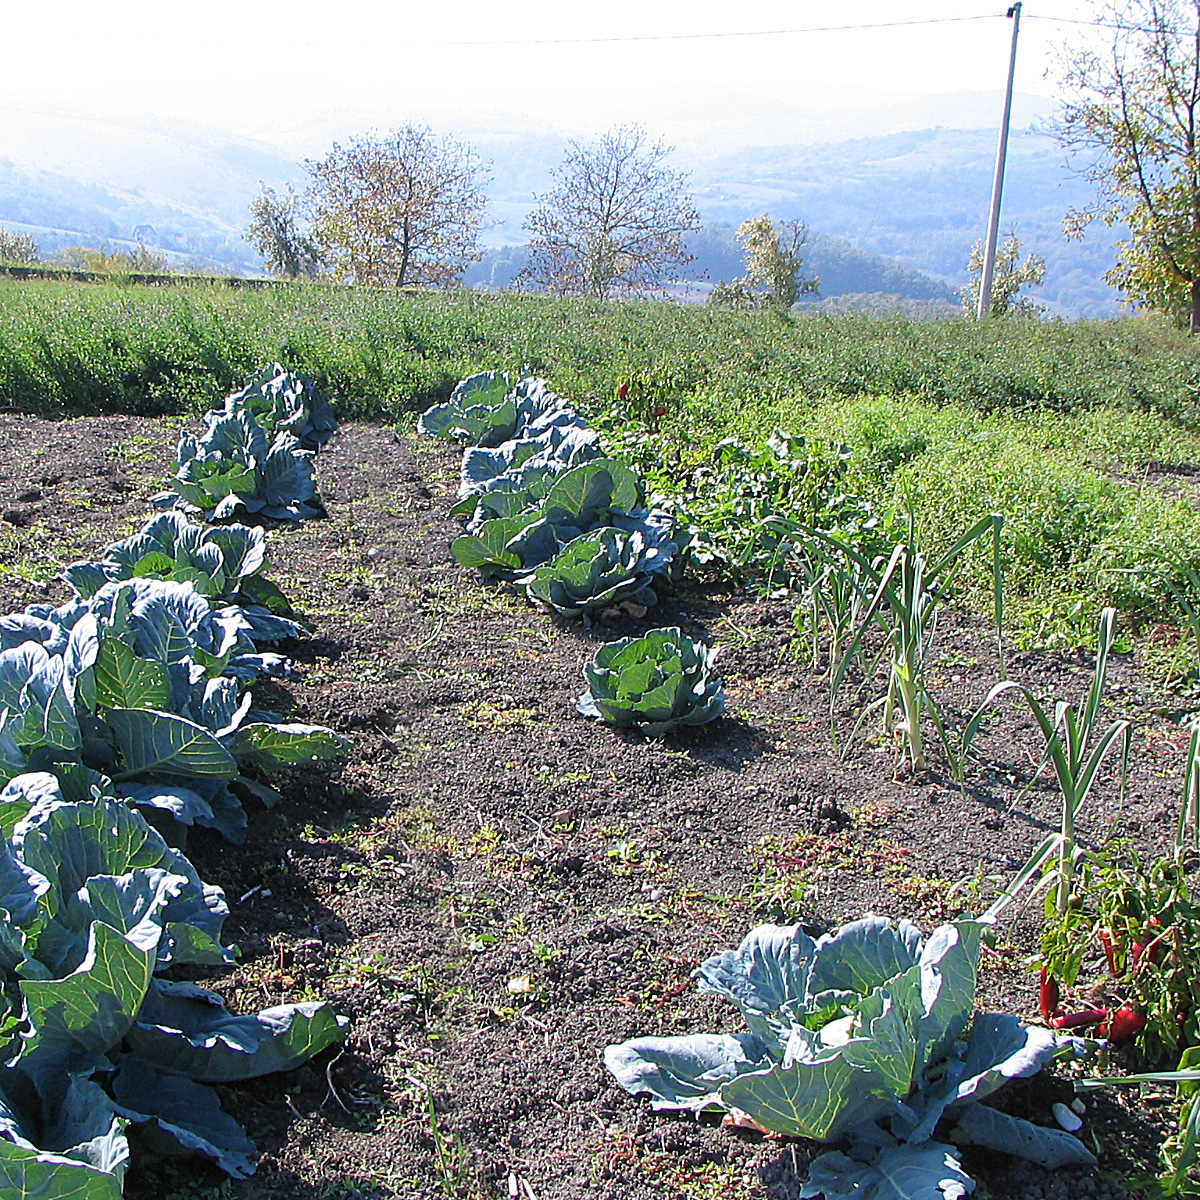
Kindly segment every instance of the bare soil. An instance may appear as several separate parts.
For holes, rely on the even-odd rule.
[[[788,1200],[798,1192],[810,1146],[653,1112],[615,1086],[600,1063],[603,1046],[640,1034],[737,1029],[730,1006],[697,994],[689,972],[763,920],[802,920],[815,933],[871,911],[932,925],[981,904],[990,876],[1006,879],[1058,819],[1048,781],[1026,788],[1040,752],[1034,724],[1018,707],[1001,705],[964,789],[937,768],[921,780],[896,779],[896,751],[840,710],[832,740],[826,679],[797,648],[790,604],[689,580],[642,619],[584,625],[545,616],[458,568],[449,552],[458,457],[368,425],[349,425],[318,461],[328,518],[272,532],[270,571],[313,627],[313,639],[287,645],[298,678],[261,688],[277,704],[349,736],[354,752],[336,770],[289,775],[282,806],[254,814],[245,846],[196,835],[187,848],[204,877],[224,887],[233,910],[226,934],[243,949],[240,967],[208,982],[240,1010],[326,995],[354,1022],[346,1047],[291,1073],[224,1090],[224,1100],[263,1150],[257,1175],[231,1183],[202,1163],[140,1160],[126,1187],[130,1198],[218,1196],[247,1200],[382,1197],[569,1200],[591,1195]],[[0,612],[68,595],[55,570],[137,529],[171,468],[176,424],[122,416],[55,422],[0,417]],[[720,647],[729,711],[718,722],[655,742],[577,716],[582,667],[603,640],[674,623]],[[1002,1197],[1123,1197],[1128,1175],[1153,1170],[1171,1108],[1115,1092],[1090,1099],[1086,1135],[1102,1165],[1054,1174],[976,1153],[966,1159],[983,1195]],[[1162,687],[1121,655],[1110,672],[1110,712],[1137,722],[1133,775],[1123,806],[1109,777],[1087,816],[1086,836],[1127,835],[1149,850],[1170,837],[1181,789],[1180,731],[1152,713]],[[950,712],[972,710],[1001,675],[993,633],[980,620],[949,612],[937,638],[936,691]],[[1026,968],[1037,937],[1029,914],[1008,921],[985,961],[984,1004],[1036,1019],[1036,989]],[[1050,696],[1077,697],[1088,684],[1090,657],[1011,654],[1007,671]],[[1013,1087],[1012,1110],[1051,1125],[1050,1104],[1072,1096],[1069,1080],[1051,1074]]]

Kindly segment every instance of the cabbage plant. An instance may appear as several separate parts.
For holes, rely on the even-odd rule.
[[[653,738],[682,726],[703,724],[718,718],[724,710],[725,698],[721,679],[713,668],[717,652],[686,636],[678,626],[654,629],[641,637],[631,637],[604,644],[583,671],[588,687],[575,706],[581,714],[602,719],[621,728],[635,728]]]
[[[108,545],[99,562],[75,562],[66,568],[63,576],[79,598],[89,600],[107,583],[134,578],[151,578],[189,584],[216,607],[235,606],[246,623],[249,636],[256,641],[269,642],[283,638],[308,636],[306,629],[291,618],[291,606],[278,586],[261,574],[266,564],[266,534],[261,528],[235,524],[219,527],[198,526],[180,512],[167,512],[152,517],[137,534]]]
[[[657,603],[657,596],[651,585],[653,577],[665,568],[664,553],[661,547],[649,542],[640,531],[626,532],[616,527],[605,527],[575,538],[564,546],[560,552],[519,581],[518,587],[530,601],[542,608],[566,616],[588,617],[591,613],[626,602],[648,607]]]
[[[346,750],[346,741],[327,728],[286,722],[274,713],[253,709],[253,698],[228,671],[239,663],[279,665],[279,655],[231,655],[241,635],[239,623],[214,613],[189,585],[137,580],[107,585],[91,600],[49,611],[45,617],[5,618],[0,624],[0,692],[0,781],[33,769],[46,769],[61,777],[83,769],[105,774],[129,802],[158,809],[182,826],[197,824],[214,828],[231,841],[241,841],[247,825],[241,799],[252,796],[270,804],[278,798],[274,790],[246,773],[330,759]]]
[[[513,497],[516,514],[481,519],[496,499],[509,500],[503,492],[489,492],[478,497],[479,507],[465,534],[452,543],[452,553],[461,565],[480,569],[484,575],[518,582],[554,558],[578,537],[611,528],[628,535],[638,533],[646,547],[653,550],[648,573],[665,572],[677,552],[672,517],[660,510],[646,508],[641,480],[624,464],[612,459],[596,459],[569,469],[556,477],[548,488]]]
[[[452,508],[452,514],[471,517],[474,524],[494,516],[513,515],[540,502],[560,475],[573,467],[603,456],[598,437],[592,430],[570,427],[553,427],[536,436],[511,439],[495,448],[474,447],[464,450],[459,491],[460,502]]]
[[[184,430],[177,451],[177,469],[169,490],[152,497],[152,502],[163,509],[172,507],[204,515],[207,520],[222,521],[244,512],[273,519],[296,520],[323,515],[323,510],[316,493],[312,453],[301,448],[300,441],[284,429],[270,437],[249,412],[241,411],[231,415],[210,414],[205,432],[199,438]]]
[[[0,792],[0,898],[4,919],[0,927],[0,1193],[6,1196],[119,1200],[130,1151],[125,1129],[138,1126],[154,1151],[205,1154],[235,1178],[253,1174],[256,1149],[208,1085],[234,1082],[289,1069],[344,1037],[347,1022],[322,1002],[284,1005],[241,1017],[228,1012],[221,996],[190,983],[167,981],[158,974],[171,965],[213,966],[233,962],[235,953],[219,941],[227,910],[221,890],[203,884],[186,858],[170,848],[140,816],[109,795],[69,803],[53,775],[22,774]]]
[[[330,404],[318,392],[312,380],[298,372],[291,372],[278,363],[274,363],[250,378],[242,388],[226,397],[222,410],[209,415],[211,420],[246,412],[272,437],[279,431],[284,431],[296,438],[301,448],[313,451],[322,449],[337,430],[337,422]]]
[[[422,434],[457,441],[467,446],[496,447],[514,438],[537,435],[552,427],[583,427],[587,423],[579,413],[549,389],[544,380],[525,377],[512,387],[509,375],[498,370],[472,375],[458,383],[446,403],[430,407],[418,420],[417,431]]]
[[[1012,1079],[1033,1075],[1058,1055],[1079,1053],[1083,1044],[1005,1014],[975,1013],[981,924],[968,920],[942,926],[924,940],[913,924],[868,915],[814,941],[798,926],[759,926],[737,948],[706,960],[695,973],[702,991],[720,994],[740,1008],[748,1032],[641,1038],[606,1048],[605,1064],[627,1092],[649,1095],[654,1109],[700,1111],[715,1108],[775,1133],[847,1145],[816,1156],[800,1196],[831,1200],[949,1200],[972,1193],[976,1184],[962,1168],[957,1147],[972,1144],[1017,1155],[1049,1168],[1096,1161],[1083,1142],[1059,1129],[1041,1127],[980,1102]]]

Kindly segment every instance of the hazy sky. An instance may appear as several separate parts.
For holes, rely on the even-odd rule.
[[[604,5],[575,5],[556,0],[381,4],[366,0],[215,0],[200,7],[157,0],[62,0],[53,6],[26,3],[5,15],[6,43],[26,50],[7,56],[0,98],[12,102],[192,118],[260,135],[332,110],[378,113],[381,122],[402,113],[439,121],[464,113],[549,119],[565,131],[605,127],[615,119],[638,119],[653,128],[655,107],[668,95],[684,105],[730,92],[806,106],[863,108],[894,93],[913,95],[1003,87],[1011,27],[1004,0],[921,0],[905,7],[892,0],[864,0],[833,6],[813,0],[762,0],[756,5],[701,6],[690,0],[612,0]],[[1089,0],[1049,0],[1024,6],[1017,89],[1051,95],[1054,83],[1045,76],[1055,46],[1087,35],[1085,29],[1045,18],[1086,18],[1095,12]],[[653,41],[584,41],[537,45],[538,40],[637,38],[977,17],[983,19],[871,29]]]

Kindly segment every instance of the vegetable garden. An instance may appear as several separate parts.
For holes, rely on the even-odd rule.
[[[6,847],[6,1135],[0,1167],[29,1195],[307,1197],[792,1196],[1126,1196],[1139,1177],[1168,1195],[1193,1189],[1197,1112],[1187,1079],[1120,1080],[1194,1062],[1199,925],[1193,907],[1200,760],[1186,693],[1169,697],[1162,679],[1190,671],[1188,559],[1144,554],[1135,608],[1053,624],[1059,650],[1034,650],[1014,563],[1028,546],[1019,514],[959,510],[939,529],[889,512],[856,471],[856,446],[820,431],[677,450],[664,429],[676,401],[631,378],[586,417],[544,381],[491,371],[466,377],[411,428],[335,423],[313,385],[277,366],[256,376],[173,449],[172,423],[143,417],[6,418],[0,448],[7,523],[0,670]],[[1151,624],[1174,603],[1184,635]]]

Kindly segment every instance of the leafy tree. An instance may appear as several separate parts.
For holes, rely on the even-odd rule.
[[[337,277],[362,283],[443,287],[452,284],[468,264],[482,257],[477,243],[485,206],[483,165],[473,150],[450,139],[436,137],[427,126],[405,125],[384,138],[362,137],[344,147],[336,143],[323,160],[306,164],[314,179],[307,196],[313,212],[311,236]]]
[[[1096,218],[1107,226],[1124,225],[1128,236],[1117,244],[1118,264],[1105,277],[1137,304],[1170,313],[1194,333],[1200,330],[1200,0],[1114,0],[1099,11],[1113,28],[1111,43],[1104,51],[1081,50],[1068,61],[1063,81],[1070,92],[1056,130],[1064,145],[1096,154],[1087,174],[1100,188],[1095,205],[1069,213],[1065,222],[1069,236],[1078,236]]]
[[[679,277],[678,270],[692,259],[686,248],[687,235],[700,228],[700,216],[686,192],[687,175],[664,166],[671,149],[660,140],[651,142],[640,126],[617,126],[589,145],[572,141],[561,167],[554,173],[555,189],[539,198],[524,227],[530,234],[527,265],[520,280],[559,294],[586,294],[603,299],[621,295],[661,294],[666,283]]]
[[[31,265],[40,261],[40,250],[31,235],[18,233],[0,227],[0,262],[21,265]]]
[[[718,284],[710,294],[709,302],[720,307],[767,308],[783,312],[789,311],[801,295],[817,293],[820,280],[799,278],[804,261],[799,249],[807,242],[808,232],[806,225],[796,221],[782,221],[777,227],[766,213],[741,223],[735,234],[745,253],[746,275],[725,284]]]
[[[273,188],[264,185],[261,192],[250,204],[251,221],[244,238],[257,251],[272,274],[289,279],[316,276],[320,266],[320,255],[312,239],[298,228],[300,200],[291,187],[280,197]]]
[[[1044,311],[1043,307],[1018,294],[1022,286],[1043,284],[1046,272],[1046,262],[1041,256],[1031,253],[1021,262],[1021,241],[1011,233],[997,249],[994,265],[990,298],[989,315],[996,317],[1012,315],[1036,316]],[[962,291],[963,308],[970,314],[977,314],[984,261],[984,244],[981,239],[973,245],[969,256],[968,271],[972,277],[971,281]]]

